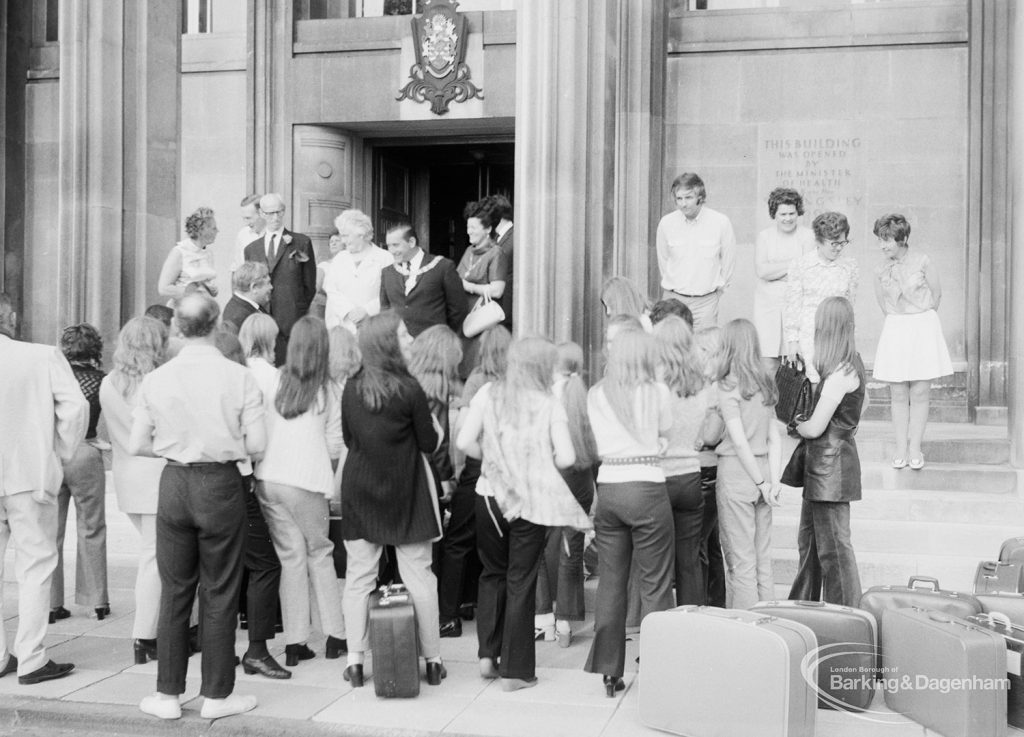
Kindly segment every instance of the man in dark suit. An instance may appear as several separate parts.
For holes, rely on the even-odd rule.
[[[468,313],[468,301],[455,265],[452,261],[439,255],[425,254],[418,245],[417,234],[410,223],[401,222],[390,227],[386,234],[387,248],[395,259],[394,264],[383,269],[381,276],[381,311],[393,309],[401,316],[409,333],[414,337],[432,325],[446,325],[461,336],[462,325]]]
[[[273,287],[265,263],[257,261],[246,261],[232,274],[233,295],[225,306],[222,315],[222,322],[226,325],[230,325],[233,331],[237,334],[242,324],[252,313],[266,310]]]
[[[514,252],[513,215],[512,205],[504,195],[492,195],[490,198],[493,211],[498,220],[495,230],[498,236],[497,245],[506,252],[508,267],[505,288],[499,301],[506,318],[501,322],[511,333],[513,322]]]
[[[312,243],[306,235],[290,231],[284,227],[285,204],[280,194],[270,193],[260,198],[260,210],[266,224],[266,230],[263,236],[249,244],[245,249],[245,260],[266,263],[271,280],[272,288],[269,313],[274,317],[280,330],[275,348],[276,365],[284,365],[288,340],[292,325],[308,312],[316,291],[316,265]]]

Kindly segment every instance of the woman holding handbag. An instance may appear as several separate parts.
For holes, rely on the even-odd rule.
[[[861,589],[856,560],[850,537],[850,502],[861,499],[861,476],[859,458],[854,437],[858,427],[866,389],[865,368],[856,350],[853,306],[842,297],[829,297],[818,307],[815,319],[815,354],[816,368],[822,379],[816,390],[814,411],[809,419],[796,425],[796,430],[804,440],[803,499],[798,534],[799,564],[789,599],[820,601],[824,588],[824,601],[854,608],[859,603]],[[792,466],[799,463],[799,446],[785,474],[790,475]]]
[[[509,254],[497,244],[497,234],[495,230],[498,220],[492,209],[492,203],[486,198],[470,204],[464,210],[469,246],[463,255],[457,268],[471,310],[464,327],[465,342],[463,362],[460,367],[460,376],[465,378],[477,364],[479,352],[479,333],[488,327],[501,322],[499,300],[503,296],[509,272]],[[490,317],[474,314],[483,310],[494,313]]]

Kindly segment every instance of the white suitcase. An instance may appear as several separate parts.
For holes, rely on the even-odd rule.
[[[798,622],[748,611],[700,607],[684,607],[650,614],[642,621],[640,646],[639,707],[641,722],[650,727],[688,737],[813,737],[815,727],[817,674],[811,657],[806,667],[801,661],[818,646],[813,630]]]

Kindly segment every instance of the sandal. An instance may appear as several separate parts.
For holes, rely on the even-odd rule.
[[[894,457],[892,460],[891,465],[893,469],[903,469],[908,465],[907,460],[903,457]]]
[[[911,458],[909,462],[909,467],[913,470],[919,470],[923,469],[925,465],[925,461],[923,457]]]

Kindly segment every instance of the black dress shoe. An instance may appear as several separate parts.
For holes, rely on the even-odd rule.
[[[24,676],[19,676],[18,680],[20,685],[31,685],[50,680],[58,679],[66,676],[74,669],[74,665],[69,663],[58,664],[50,659],[45,665],[33,672]]]
[[[445,638],[449,638],[460,637],[462,633],[462,624],[460,619],[457,618],[443,622],[440,626],[440,637]]]
[[[135,639],[133,645],[135,664],[144,664],[150,660],[157,660],[157,644],[155,639]]]
[[[258,674],[273,679],[287,679],[291,678],[292,674],[278,663],[269,654],[262,658],[242,657],[241,664],[246,674]]]
[[[475,607],[475,603],[464,603],[459,608],[459,614],[460,618],[466,621],[471,621],[474,619]]]
[[[59,620],[68,619],[71,615],[70,611],[62,606],[50,609],[49,616],[49,624],[54,624]]]
[[[11,673],[16,673],[18,662],[16,656],[10,654],[7,662],[0,672],[0,678]]]
[[[104,604],[94,609],[97,619],[98,620],[102,620],[106,617],[110,615],[111,612],[109,604]]]
[[[307,660],[315,657],[315,653],[303,642],[298,644],[288,644],[285,649],[286,661],[286,666],[297,666],[300,660]]]
[[[609,697],[614,697],[616,692],[624,690],[625,686],[624,682],[621,677],[606,675],[602,677],[606,690],[606,695]]]
[[[346,668],[343,674],[344,680],[349,681],[354,688],[363,687],[364,681],[363,664],[354,664],[346,667]]]
[[[347,640],[343,638],[336,638],[329,635],[326,640],[325,653],[326,659],[335,659],[339,658],[341,654],[348,652],[347,644]]]
[[[426,664],[426,678],[428,685],[436,686],[441,684],[441,681],[447,676],[447,671],[443,664],[444,663],[428,661]]]

